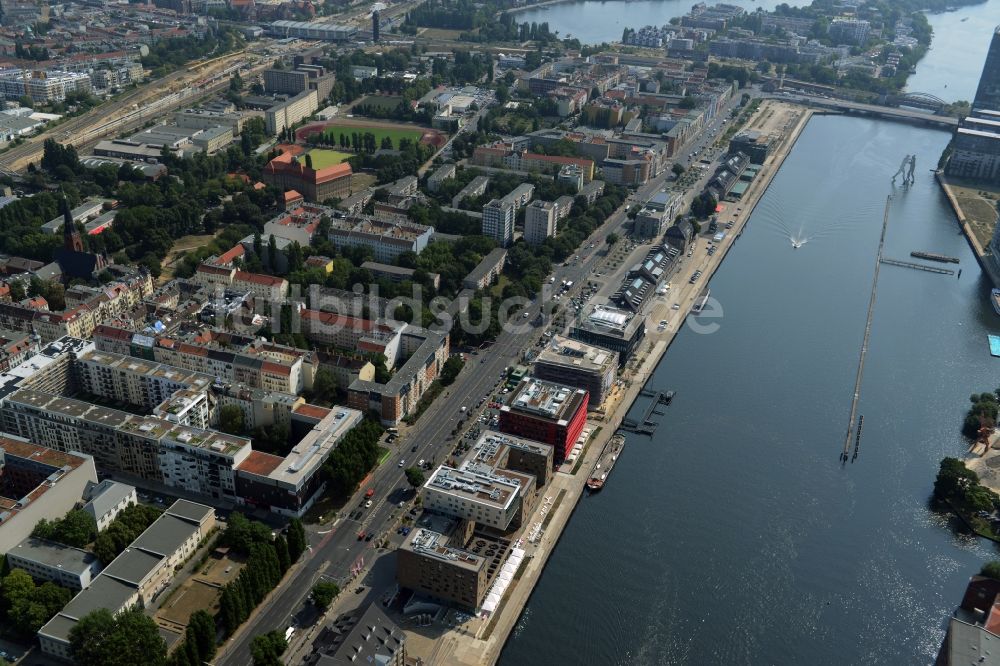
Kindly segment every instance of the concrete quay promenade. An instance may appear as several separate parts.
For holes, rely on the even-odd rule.
[[[724,203],[725,208],[719,215],[720,230],[729,222],[733,223],[713,255],[707,255],[703,241],[697,244],[692,257],[687,258],[672,278],[674,287],[665,295],[656,297],[645,313],[650,330],[641,348],[622,374],[623,383],[605,400],[605,417],[593,416],[587,422],[592,435],[578,462],[557,472],[543,494],[521,540],[521,546],[526,552],[525,562],[496,612],[490,618],[472,618],[449,613],[455,620],[449,629],[407,628],[408,653],[432,665],[478,666],[496,663],[578,502],[584,493],[586,481],[605,443],[609,440],[643,389],[686,319],[691,306],[739,236],[754,207],[762,196],[812,115],[809,109],[782,101],[768,100],[763,103],[745,127],[783,137],[739,203]],[[543,522],[544,528],[534,544],[526,538],[530,527]],[[694,284],[688,282],[695,269],[703,272],[702,280]],[[635,256],[644,255],[648,247],[638,246]],[[668,322],[662,330],[657,330],[658,321]],[[614,279],[608,279],[605,289],[614,285]],[[625,260],[621,271],[633,264]],[[616,483],[613,472],[608,483]],[[651,387],[664,391],[670,387]]]

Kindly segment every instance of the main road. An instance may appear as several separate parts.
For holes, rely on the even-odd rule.
[[[471,362],[455,381],[399,440],[399,446],[387,462],[374,470],[370,481],[345,504],[345,514],[362,504],[367,487],[375,490],[373,505],[359,520],[341,516],[329,531],[310,533],[310,546],[303,560],[260,609],[223,648],[216,663],[222,666],[244,666],[252,662],[249,645],[253,637],[274,629],[284,630],[305,606],[313,584],[322,578],[349,581],[351,568],[363,560],[369,564],[377,555],[373,542],[357,539],[360,531],[381,535],[395,526],[395,516],[403,509],[398,505],[408,488],[403,469],[422,459],[443,461],[458,442],[450,436],[463,418],[473,418],[478,400],[494,393],[497,382],[508,366],[522,359],[524,351],[532,347],[549,321],[551,313],[545,306],[549,301],[544,293],[510,314],[510,321],[491,347],[480,355],[471,357]],[[645,201],[663,188],[672,173],[665,169],[662,174],[641,187],[584,242],[579,251],[580,259],[554,269],[555,283],[570,279],[574,284],[571,294],[578,291],[592,274],[605,252],[605,238],[612,233],[621,234],[628,219],[626,213],[631,204]],[[709,129],[718,129],[735,100],[719,114]],[[706,141],[701,138],[695,145],[701,147]],[[691,189],[682,205],[689,203]]]

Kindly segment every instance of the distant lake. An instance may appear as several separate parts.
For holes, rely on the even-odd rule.
[[[647,25],[663,26],[673,17],[679,17],[689,12],[695,1],[691,0],[585,0],[577,2],[567,2],[523,11],[515,14],[517,22],[548,22],[551,31],[559,31],[560,36],[578,38],[583,44],[598,44],[603,42],[620,41],[624,28],[629,27],[637,29]],[[756,2],[745,0],[727,0],[727,3],[744,7],[749,11],[754,11],[759,7],[769,11],[781,4],[780,0],[763,0]]]

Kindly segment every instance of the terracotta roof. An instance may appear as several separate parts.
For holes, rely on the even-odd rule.
[[[283,458],[270,454],[258,451],[253,451],[238,465],[237,469],[242,471],[261,476],[267,476],[281,465]]]
[[[302,194],[297,191],[293,189],[285,192],[283,196],[286,204],[296,200],[300,200],[304,198]]]
[[[231,268],[226,268],[203,263],[198,266],[197,272],[202,273],[206,273],[218,275],[230,275],[232,270]]]
[[[234,280],[241,282],[247,282],[257,284],[273,286],[279,286],[287,281],[283,278],[260,274],[241,271],[237,271]]]
[[[242,244],[238,244],[218,257],[215,261],[216,264],[223,265],[231,264],[236,259],[244,256],[245,250]]]
[[[291,372],[290,366],[272,362],[264,361],[261,366],[261,370],[268,373],[288,376]]]
[[[332,410],[308,403],[303,403],[293,409],[293,413],[314,419],[321,420],[327,416]]]

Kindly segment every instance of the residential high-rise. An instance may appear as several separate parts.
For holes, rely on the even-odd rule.
[[[526,206],[524,236],[527,243],[531,245],[541,245],[546,238],[556,235],[557,230],[557,206],[552,202],[537,200]]]
[[[378,43],[380,40],[380,15],[378,10],[374,10],[372,14],[372,24],[373,42]]]
[[[985,109],[1000,111],[1000,25],[994,31],[976,94],[973,103],[973,109]]]
[[[501,247],[507,247],[513,242],[515,215],[515,207],[513,202],[507,200],[493,199],[483,207],[482,216],[482,235],[495,239]]]

